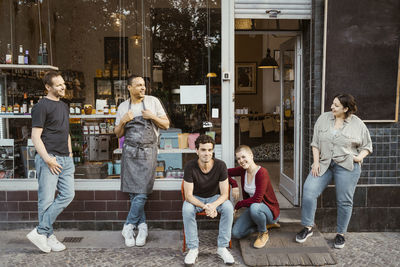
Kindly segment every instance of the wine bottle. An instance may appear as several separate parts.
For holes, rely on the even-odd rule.
[[[18,65],[19,64],[23,65],[24,64],[24,60],[23,47],[21,44],[19,47],[18,61]]]
[[[28,109],[28,113],[31,114],[34,103],[33,100],[30,100],[29,108]]]
[[[43,45],[42,57],[43,57],[42,61],[43,59],[43,65],[48,65],[48,56],[47,45],[45,42]]]
[[[30,61],[29,52],[27,49],[25,52],[24,61],[25,66],[26,65],[30,64]]]
[[[13,64],[12,53],[11,44],[7,44],[6,62],[6,64]]]
[[[28,106],[27,97],[27,93],[24,93],[24,95],[22,107],[22,112],[20,113],[26,114],[28,111]]]
[[[42,61],[43,55],[42,57],[43,50],[42,52],[43,48],[42,50],[42,44],[40,44],[38,54],[38,58],[37,63],[38,65],[42,65]]]

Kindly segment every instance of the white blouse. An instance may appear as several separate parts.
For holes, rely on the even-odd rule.
[[[256,188],[255,182],[255,178],[257,173],[260,169],[261,168],[260,166],[254,175],[253,179],[250,185],[248,182],[248,173],[246,170],[245,176],[244,187],[244,191],[249,194],[250,198],[251,197],[254,195]]]

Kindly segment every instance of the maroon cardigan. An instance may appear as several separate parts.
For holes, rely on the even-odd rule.
[[[231,176],[241,176],[241,182],[242,188],[243,200],[239,201],[235,206],[236,211],[242,207],[250,207],[251,204],[255,203],[259,203],[263,202],[269,207],[273,215],[274,220],[278,217],[280,213],[279,204],[276,198],[269,176],[268,172],[265,168],[261,167],[257,173],[255,177],[255,183],[256,189],[252,198],[244,191],[244,187],[245,177],[246,170],[241,167],[237,167],[228,169],[229,180],[231,183]]]

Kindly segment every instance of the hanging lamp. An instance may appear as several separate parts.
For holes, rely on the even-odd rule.
[[[266,56],[262,59],[258,67],[258,68],[265,69],[273,69],[278,68],[278,65],[275,59],[271,57],[270,52],[271,54],[271,50],[269,48],[269,35],[267,35],[267,52]]]
[[[138,9],[137,0],[135,3],[136,8],[135,21],[135,28],[136,26],[135,34],[130,37],[131,40],[133,40],[135,46],[140,46],[140,41],[142,38],[143,37],[136,32],[138,32],[137,28],[138,24],[138,19],[137,21],[138,15]]]

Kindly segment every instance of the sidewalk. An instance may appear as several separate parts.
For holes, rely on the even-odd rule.
[[[66,242],[67,250],[60,252],[53,252],[49,254],[42,253],[24,237],[30,230],[0,231],[0,266],[125,266],[161,266],[166,267],[183,266],[184,255],[182,251],[182,232],[177,230],[150,230],[147,244],[143,247],[126,248],[120,231],[70,231],[64,230],[56,231],[57,238],[61,241],[66,237],[77,239],[82,236],[81,242]],[[337,266],[400,266],[400,232],[382,232],[378,233],[348,233],[346,237],[346,246],[343,250],[331,249],[338,262]],[[216,242],[218,231],[214,230],[199,231],[200,241],[200,252],[196,266],[225,266],[216,254]],[[244,266],[237,240],[233,240],[233,247],[231,251],[236,261],[236,266]],[[332,240],[336,234],[330,233],[323,234],[329,246],[332,247]]]

